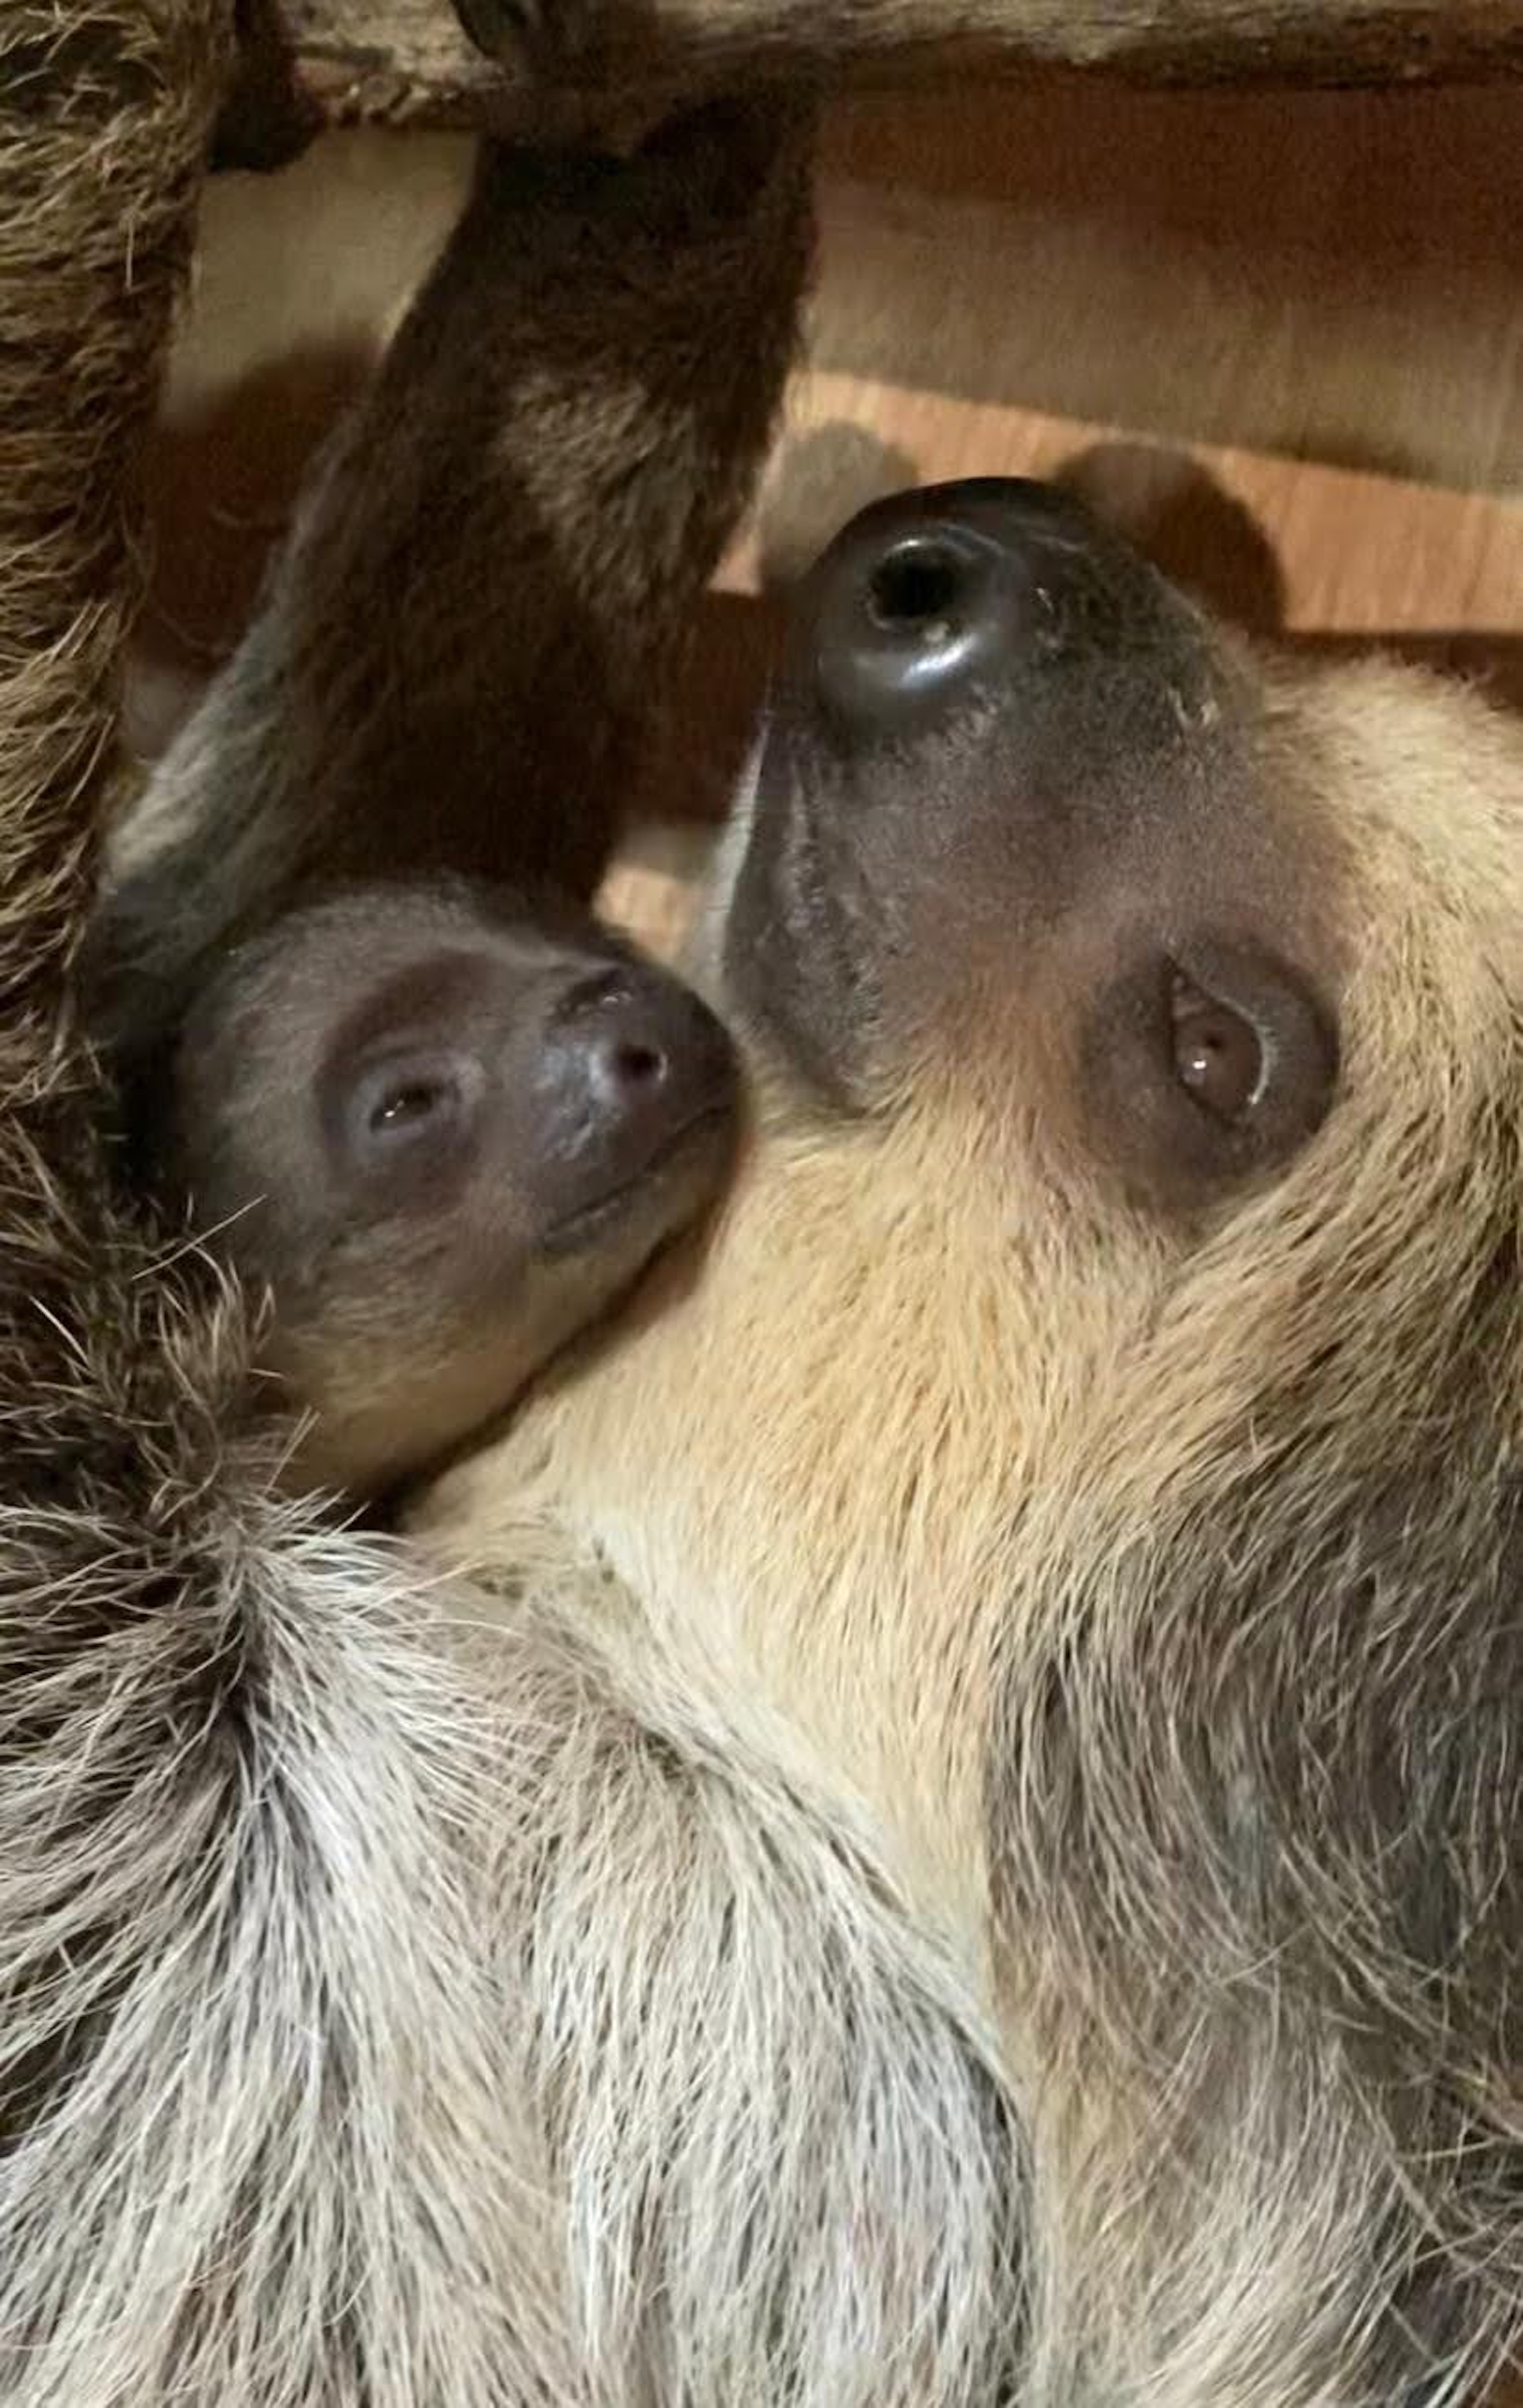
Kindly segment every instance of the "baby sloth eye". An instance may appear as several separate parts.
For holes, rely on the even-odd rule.
[[[341,1116],[344,1150],[357,1167],[381,1166],[420,1147],[433,1153],[455,1140],[471,1119],[481,1087],[480,1068],[469,1055],[453,1051],[417,1056],[392,1056],[364,1068],[351,1085]]]
[[[1269,1065],[1259,1033],[1246,1017],[1200,989],[1180,973],[1174,973],[1170,996],[1174,1068],[1179,1081],[1201,1108],[1225,1123],[1235,1123],[1252,1111],[1263,1096]]]
[[[390,1089],[375,1103],[369,1113],[367,1125],[372,1134],[416,1123],[448,1107],[454,1097],[455,1091],[449,1082],[415,1081]]]

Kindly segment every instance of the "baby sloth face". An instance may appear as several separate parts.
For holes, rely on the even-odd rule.
[[[174,1065],[168,1155],[199,1229],[274,1304],[267,1362],[312,1418],[295,1467],[302,1478],[374,1493],[442,1453],[511,1400],[545,1359],[632,1282],[659,1247],[699,1215],[728,1166],[738,1093],[734,1056],[721,1025],[683,987],[581,917],[557,917],[473,886],[433,881],[348,889],[286,915],[235,953],[209,980],[188,1014]]]

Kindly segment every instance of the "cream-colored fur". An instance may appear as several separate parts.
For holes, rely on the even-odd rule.
[[[1523,2230],[1501,2176],[1523,2141],[1505,1971],[1518,1940],[1477,1935],[1516,1893],[1516,1588],[1488,1584],[1510,1530],[1523,1328],[1516,1297],[1491,1294],[1516,1258],[1523,1108],[1523,735],[1471,696],[1376,664],[1314,676],[1272,671],[1267,738],[1294,810],[1340,867],[1337,909],[1350,968],[1339,1099],[1323,1129],[1277,1183],[1187,1238],[1128,1215],[1074,1163],[1056,1176],[1039,1110],[971,1054],[909,1081],[898,1110],[855,1130],[812,1122],[758,1056],[755,1138],[712,1246],[419,1511],[430,1546],[484,1567],[510,1629],[545,1604],[606,1656],[701,1784],[703,1762],[749,1767],[728,1911],[744,1921],[763,1851],[863,1832],[904,1914],[898,1941],[944,1957],[967,2029],[991,2019],[1002,2091],[1032,2153],[1028,2189],[1013,2157],[1031,2311],[1025,2401],[1350,2407],[1428,2373],[1424,2400],[1461,2399],[1516,2334]],[[596,2080],[603,2024],[584,2011],[667,1884],[643,1864],[652,1831],[633,1794],[609,1811],[582,1880],[630,1898],[630,1918],[589,1916],[553,2000],[559,2083]],[[646,2123],[674,2028],[647,2011],[625,2096],[562,2140],[579,2281],[607,2279],[577,2186],[600,2134],[614,2164],[656,2143]],[[1425,1970],[1400,1858],[1404,1817],[1451,1851],[1466,1938]],[[730,2172],[740,2094],[722,2032],[689,2076],[688,2111]],[[758,2195],[803,2138],[793,2075],[743,2103]],[[1374,1551],[1386,1472],[1448,1447],[1387,1560]],[[766,2022],[783,2011],[781,1956],[726,2012]],[[1454,1800],[1425,1822],[1423,1750]],[[831,1905],[854,1930],[869,1897],[846,1881]],[[1473,1758],[1439,1709],[1473,1717]],[[694,2398],[762,2397],[700,2382]]]

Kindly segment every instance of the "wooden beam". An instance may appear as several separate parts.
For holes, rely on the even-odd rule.
[[[813,64],[842,80],[880,87],[993,76],[1024,80],[1098,77],[1152,85],[1392,85],[1523,79],[1523,0],[578,0],[594,33],[552,89],[533,78],[506,33],[499,58],[490,58],[466,39],[449,0],[239,0],[243,66],[222,127],[219,165],[271,165],[290,155],[323,126],[360,123],[544,136],[647,122],[680,100],[729,82]],[[477,23],[496,23],[502,0],[473,0]],[[548,0],[552,18],[569,0]]]

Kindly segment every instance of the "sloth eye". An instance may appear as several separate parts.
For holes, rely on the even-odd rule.
[[[351,1084],[341,1112],[342,1145],[350,1161],[360,1168],[380,1168],[421,1148],[432,1155],[456,1140],[471,1120],[482,1088],[480,1067],[468,1054],[447,1051],[384,1059],[364,1069]]]
[[[1183,953],[1144,943],[1096,1001],[1081,1036],[1085,1112],[1096,1148],[1131,1193],[1160,1207],[1191,1210],[1221,1197],[1243,1181],[1288,1160],[1327,1117],[1338,1082],[1340,1054],[1337,1021],[1305,977],[1263,946],[1189,931]]]
[[[381,1134],[414,1125],[447,1109],[457,1099],[457,1091],[450,1082],[414,1080],[388,1089],[371,1107],[366,1124],[371,1134]]]
[[[1269,1068],[1260,1034],[1245,1016],[1176,973],[1171,982],[1170,1001],[1174,1069],[1181,1084],[1202,1109],[1225,1123],[1237,1123],[1255,1108],[1263,1095]]]

